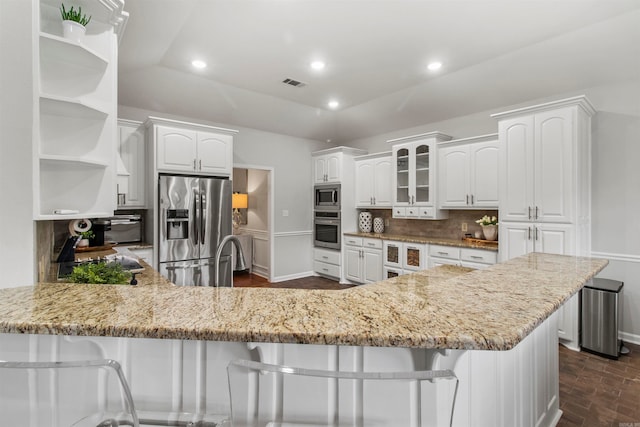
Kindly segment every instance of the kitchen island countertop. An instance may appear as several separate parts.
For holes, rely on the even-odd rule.
[[[77,335],[225,341],[262,342],[455,349],[504,350],[513,348],[605,266],[609,262],[599,259],[533,253],[483,270],[471,270],[463,267],[443,266],[341,291],[255,288],[177,287],[149,267],[138,277],[139,285],[92,285],[61,283],[41,283],[34,286],[0,289],[0,333]]]

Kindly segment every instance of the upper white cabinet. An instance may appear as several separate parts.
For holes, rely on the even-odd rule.
[[[343,152],[332,152],[330,153],[314,155],[314,184],[325,183],[337,183],[341,181],[342,160]]]
[[[578,216],[585,215],[588,203],[589,193],[586,189],[588,185],[590,162],[590,117],[595,112],[590,103],[582,96],[565,101],[494,115],[499,121],[500,161],[501,167],[500,186],[500,221],[524,221],[570,223],[579,220]]]
[[[238,131],[190,123],[150,117],[147,122],[155,149],[156,171],[161,172],[167,172],[222,176],[231,176],[233,167],[233,135]]]
[[[118,180],[124,178],[127,182],[126,188],[118,188],[118,194],[124,194],[124,200],[118,199],[118,208],[146,208],[145,190],[146,164],[146,157],[145,136],[144,127],[141,122],[118,119],[118,125],[119,147],[119,155],[125,168],[129,175],[125,177],[118,177]]]
[[[456,209],[467,208],[474,209],[481,208],[498,209],[498,134],[491,134],[484,136],[454,140],[439,144],[438,151],[438,182],[439,188],[438,195],[439,207],[443,209]]]
[[[117,36],[127,19],[123,1],[86,1],[82,3],[83,13],[93,16],[85,37],[78,42],[63,38],[58,2],[43,0],[35,3],[36,17],[34,44],[38,58],[34,76],[34,124],[36,128],[34,140],[34,219],[63,219],[112,216],[116,206],[116,171],[117,135],[116,120],[117,98],[116,84],[117,62]]]
[[[392,156],[390,152],[362,156],[355,158],[356,178],[356,206],[362,208],[391,208],[392,204],[392,186],[391,182],[392,166]]]
[[[435,219],[445,218],[447,213],[436,209],[437,203],[437,143],[451,140],[451,137],[437,132],[424,134],[386,141],[392,145],[393,163],[392,167],[393,209],[393,217],[401,217]],[[421,211],[419,207],[431,207],[435,209]]]

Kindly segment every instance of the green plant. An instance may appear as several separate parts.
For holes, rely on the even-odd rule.
[[[496,216],[490,217],[486,215],[481,218],[481,219],[474,221],[477,223],[483,226],[492,225],[497,225],[498,221]]]
[[[95,236],[94,232],[91,230],[87,230],[89,231],[85,231],[78,233],[80,234],[82,239],[93,239]]]
[[[89,263],[80,265],[75,267],[68,279],[71,283],[113,284],[128,284],[131,277],[131,273],[123,269],[122,265],[114,262],[99,262],[97,263]]]
[[[73,5],[68,12],[63,3],[60,9],[62,20],[70,20],[78,23],[85,26],[91,21],[91,16],[88,18],[82,14],[81,7],[79,6],[77,11],[75,11]]]

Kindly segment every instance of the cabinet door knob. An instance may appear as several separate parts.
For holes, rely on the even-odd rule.
[[[532,217],[531,216],[531,206],[529,206],[528,209],[528,218],[530,221]]]
[[[469,205],[469,196],[467,193],[466,198],[466,204]]]
[[[539,209],[537,205],[535,208],[535,219],[537,220],[539,216],[538,213],[539,215]]]
[[[528,240],[531,240],[531,227],[528,227]]]
[[[196,170],[196,161],[198,160],[194,159],[193,162],[193,169]]]
[[[474,203],[474,198],[473,193],[470,197],[471,203],[472,206]]]
[[[536,227],[534,227],[534,234],[536,242],[538,239],[539,241],[538,234],[538,228]]]
[[[199,170],[202,170],[202,161],[200,158],[199,163]]]

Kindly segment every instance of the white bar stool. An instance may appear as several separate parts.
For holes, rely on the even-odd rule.
[[[48,427],[85,426],[90,427],[139,426],[130,389],[118,362],[109,359],[97,360],[54,362],[18,362],[0,361],[0,424],[4,425]]]
[[[304,369],[245,360],[234,360],[227,366],[231,403],[231,425],[235,427],[258,426],[414,426],[451,426],[459,381],[452,370],[438,370],[395,372],[354,372]]]

